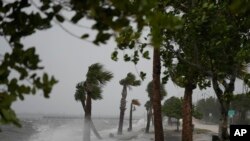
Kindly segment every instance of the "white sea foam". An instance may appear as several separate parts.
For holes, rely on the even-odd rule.
[[[68,122],[59,126],[45,125],[40,125],[37,129],[38,133],[32,135],[29,141],[79,141],[83,141],[83,125],[78,123],[79,124],[72,122]],[[131,132],[127,132],[127,126],[124,126],[124,130],[123,135],[117,135],[117,128],[110,129],[106,129],[101,131],[99,131],[100,135],[104,138],[100,141],[115,141],[121,139],[129,139],[139,141],[145,141],[150,140],[150,136],[149,135],[145,135],[143,131],[142,133],[142,128],[143,128],[145,124],[145,120],[143,119],[139,119],[133,126],[133,131]],[[92,133],[91,137],[91,141],[99,141]],[[110,136],[111,133],[116,137],[112,138]]]
[[[82,141],[82,129],[80,125],[76,126],[74,125],[76,124],[65,123],[65,124],[58,126],[54,126],[49,124],[43,125],[37,125],[37,133],[31,136],[29,140],[30,141],[71,141],[69,140],[78,141]]]

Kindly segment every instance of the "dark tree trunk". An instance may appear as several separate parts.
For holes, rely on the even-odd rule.
[[[152,109],[150,105],[148,112],[147,110],[147,122],[146,126],[145,133],[149,133],[150,125],[152,113]]]
[[[192,93],[194,88],[192,84],[189,84],[185,87],[184,98],[182,110],[183,119],[182,132],[182,141],[193,141],[193,131],[192,127],[193,129],[192,122]]]
[[[221,141],[225,141],[229,140],[228,125],[228,116],[229,104],[225,103],[227,102],[222,102],[224,103],[221,105],[221,116],[219,126],[219,137]]]
[[[241,115],[240,113],[240,124],[247,124],[246,115],[246,111],[244,109],[241,113],[240,111]]]
[[[228,125],[228,115],[229,105],[231,100],[230,98],[233,93],[234,89],[234,85],[236,77],[234,74],[231,75],[229,83],[224,80],[223,82],[222,80],[222,84],[225,88],[224,93],[219,86],[219,84],[218,79],[216,74],[215,74],[212,76],[212,80],[213,88],[219,101],[221,108],[221,116],[219,126],[219,137],[220,141],[227,141],[229,140]]]
[[[132,119],[133,105],[131,101],[130,110],[129,122],[129,126],[128,131],[132,131]]]
[[[123,128],[124,115],[126,108],[126,102],[127,90],[127,86],[125,85],[124,84],[122,92],[122,96],[120,104],[120,116],[119,121],[118,134],[122,134]]]
[[[152,96],[154,115],[154,121],[155,137],[155,141],[164,141],[164,136],[163,132],[162,119],[161,100],[160,87],[160,75],[161,71],[160,54],[160,49],[155,47],[154,49],[153,56],[153,98]]]
[[[85,112],[84,128],[84,141],[90,141],[90,137],[91,131],[90,133],[91,123],[91,105],[92,107],[91,102],[91,97],[87,95],[86,103]]]

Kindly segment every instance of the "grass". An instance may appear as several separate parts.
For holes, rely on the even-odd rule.
[[[205,129],[195,128],[194,131],[195,134],[203,134],[210,133],[212,131]]]

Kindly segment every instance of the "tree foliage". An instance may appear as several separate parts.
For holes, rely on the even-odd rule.
[[[46,73],[39,75],[41,70],[44,68],[39,65],[41,60],[36,52],[34,47],[27,48],[23,46],[22,41],[23,38],[33,34],[38,30],[42,30],[50,28],[51,17],[43,17],[38,11],[34,12],[29,12],[28,8],[32,7],[30,1],[26,0],[20,1],[0,1],[0,37],[8,43],[10,50],[9,52],[1,52],[0,57],[0,99],[0,125],[12,123],[16,125],[21,126],[11,106],[17,99],[24,100],[24,96],[28,94],[36,94],[38,90],[42,90],[44,94],[44,97],[48,98],[53,86],[58,82],[53,76],[51,77]]]
[[[121,134],[122,134],[123,130],[123,124],[124,118],[126,107],[126,103],[127,103],[126,99],[127,95],[127,88],[131,88],[132,86],[136,86],[135,87],[140,85],[141,83],[141,81],[136,79],[136,76],[134,74],[130,73],[128,73],[126,77],[120,80],[120,85],[124,86],[123,87],[123,89],[121,95],[122,95],[120,103],[120,115],[118,128],[118,132],[116,133]],[[134,101],[131,101],[130,116],[130,125],[129,130],[132,130],[132,105],[133,107],[132,102]]]
[[[131,104],[133,105],[140,106],[141,105],[138,99],[132,99]]]
[[[106,83],[112,79],[113,78],[113,74],[111,72],[104,70],[104,68],[102,64],[96,63],[89,66],[88,71],[86,75],[86,80],[82,82],[80,82],[76,85],[75,100],[78,101],[85,101],[86,99],[86,95],[88,95],[94,100],[98,100],[102,99],[102,87],[106,85]]]
[[[182,118],[182,100],[179,98],[172,96],[174,97],[171,97],[164,102],[163,107],[163,112],[165,116],[172,117],[178,119]]]
[[[102,87],[109,81],[113,78],[113,74],[110,72],[105,70],[102,64],[96,63],[89,66],[88,71],[86,75],[86,80],[81,82],[76,85],[75,100],[81,102],[85,114],[84,123],[84,140],[89,141],[90,141],[90,136],[91,132],[90,129],[91,127],[94,133],[98,138],[98,139],[102,139],[98,132],[97,131],[93,123],[91,118],[92,104],[92,99],[94,100],[98,100],[102,99]]]
[[[120,79],[120,84],[122,85],[129,86],[127,87],[132,86],[138,86],[142,83],[141,82],[140,80],[136,80],[136,78],[134,74],[130,73],[128,73],[126,77],[127,78],[125,78],[121,80]]]
[[[165,116],[172,117],[177,119],[181,119],[183,117],[182,112],[183,100],[182,98],[178,98],[178,97],[173,96],[171,97],[164,102],[162,111]],[[204,114],[199,111],[197,106],[192,105],[192,113],[193,117],[198,118],[196,119],[201,119],[203,115]]]
[[[231,103],[231,109],[236,111],[236,115],[234,117],[234,124],[249,124],[249,119],[247,119],[247,112],[249,112],[250,110],[250,104],[249,106],[250,100],[250,96],[246,94],[238,94],[236,95],[235,95]]]
[[[0,94],[1,103],[5,103],[3,107],[8,111],[11,104],[17,97],[22,97],[22,93],[28,93],[29,89],[24,86],[19,88],[21,95],[15,96],[10,96],[6,94],[17,89],[16,85],[20,86],[18,79],[24,80],[31,77],[32,73],[27,73],[31,66],[32,71],[40,69],[37,64],[37,55],[35,55],[34,48],[30,48],[26,49],[22,44],[22,38],[33,34],[38,30],[50,29],[52,21],[60,25],[64,22],[70,22],[77,25],[86,20],[94,21],[89,27],[97,32],[92,42],[97,45],[104,44],[113,36],[117,44],[117,49],[112,54],[112,59],[117,60],[119,51],[132,50],[132,54],[125,53],[124,58],[125,61],[136,63],[142,58],[150,59],[149,52],[146,47],[152,46],[160,50],[161,60],[166,68],[164,72],[163,82],[167,82],[169,75],[182,87],[187,81],[202,88],[210,86],[210,80],[206,79],[212,77],[212,83],[221,104],[226,111],[233,94],[235,78],[239,76],[239,71],[242,65],[249,63],[250,46],[249,45],[249,34],[250,20],[248,15],[249,11],[249,1],[245,0],[239,1],[235,0],[229,1],[195,1],[170,0],[166,1],[162,0],[132,0],[128,1],[112,0],[104,0],[100,1],[94,0],[87,0],[83,1],[77,0],[63,1],[41,0],[39,1],[18,0],[14,1],[0,1],[0,36],[7,40],[11,47],[11,52],[2,55],[0,68],[1,84],[5,85]],[[45,74],[41,77],[35,75],[30,86],[30,91],[34,91],[33,87],[43,90],[46,96],[56,82],[54,78]],[[19,72],[21,77],[12,78],[9,77],[10,71]],[[90,37],[86,31],[80,38],[84,40]],[[73,13],[72,17],[67,17],[62,13],[69,11]],[[249,75],[243,75],[243,80],[249,84]],[[146,28],[151,29],[147,37],[143,32]],[[20,57],[8,62],[9,56]],[[140,77],[145,78],[145,72],[140,72]],[[216,86],[223,85],[225,91]],[[27,61],[26,58],[36,58],[31,61]],[[18,67],[13,67],[13,64],[19,64]],[[172,64],[177,59],[178,64]],[[4,120],[3,113],[0,118]],[[180,45],[177,48],[173,44]],[[19,53],[28,51],[30,53]]]
[[[150,81],[147,86],[146,90],[148,94],[148,98],[149,97],[151,102],[152,102],[153,88],[153,83],[154,82]],[[163,100],[166,95],[167,97],[167,92],[165,88],[163,82],[160,86],[160,88],[161,100]]]
[[[32,94],[36,94],[40,90],[44,93],[44,97],[48,98],[53,86],[58,82],[53,76],[51,77],[46,73],[39,75],[38,71],[44,69],[39,65],[40,61],[39,57],[35,52],[35,48],[24,49],[23,45],[13,41],[14,47],[11,47],[11,52],[6,52],[2,60],[0,60],[1,64],[0,65],[0,113],[0,121],[1,119],[0,125],[12,123],[16,125],[20,126],[20,124],[15,114],[15,113],[11,107],[12,103],[16,101],[17,99],[24,100],[25,95]]]
[[[183,28],[174,32],[166,31],[167,36],[165,48],[166,52],[163,57],[167,60],[164,64],[166,67],[166,74],[170,75],[172,80],[178,84],[178,85],[186,88],[187,84],[192,84],[194,89],[198,85],[201,89],[208,87],[212,84],[221,106],[221,119],[220,126],[221,131],[220,138],[225,141],[229,137],[226,129],[227,123],[227,112],[229,109],[229,104],[232,99],[234,90],[234,86],[236,78],[237,77],[245,81],[248,72],[242,73],[243,66],[249,63],[249,18],[247,18],[246,13],[236,12],[229,8],[234,4],[230,1],[193,1],[187,2],[177,1],[173,1],[175,11],[182,12]],[[222,90],[220,86],[224,86]]]
[[[217,123],[219,122],[220,114],[220,105],[218,101],[218,99],[211,97],[205,99],[201,99],[197,102],[196,106],[198,111],[203,114],[202,120],[209,122],[213,122]]]

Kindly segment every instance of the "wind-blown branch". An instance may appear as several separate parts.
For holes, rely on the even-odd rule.
[[[81,40],[85,41],[89,43],[91,43],[93,42],[85,39],[83,39],[79,36],[73,33],[66,28],[56,20],[54,19],[51,20],[56,24],[63,30],[70,35]],[[38,5],[32,0],[30,0],[31,4],[40,12],[42,13],[46,16],[48,15],[41,10],[40,9]],[[64,15],[63,18],[67,20],[67,21],[71,23],[69,19],[67,19]],[[80,26],[87,29],[91,29],[89,28],[84,26]]]
[[[54,21],[60,28],[70,35],[81,40],[85,41],[89,43],[93,43],[91,41],[84,39],[83,39],[79,36],[71,32],[61,24],[59,22],[55,21]]]
[[[214,76],[212,75],[214,74],[210,71],[204,69],[200,64],[196,64],[189,61],[185,59],[180,55],[180,51],[177,51],[176,53],[177,59],[178,59],[183,62],[193,67],[194,67],[199,70],[206,75],[210,77]]]

